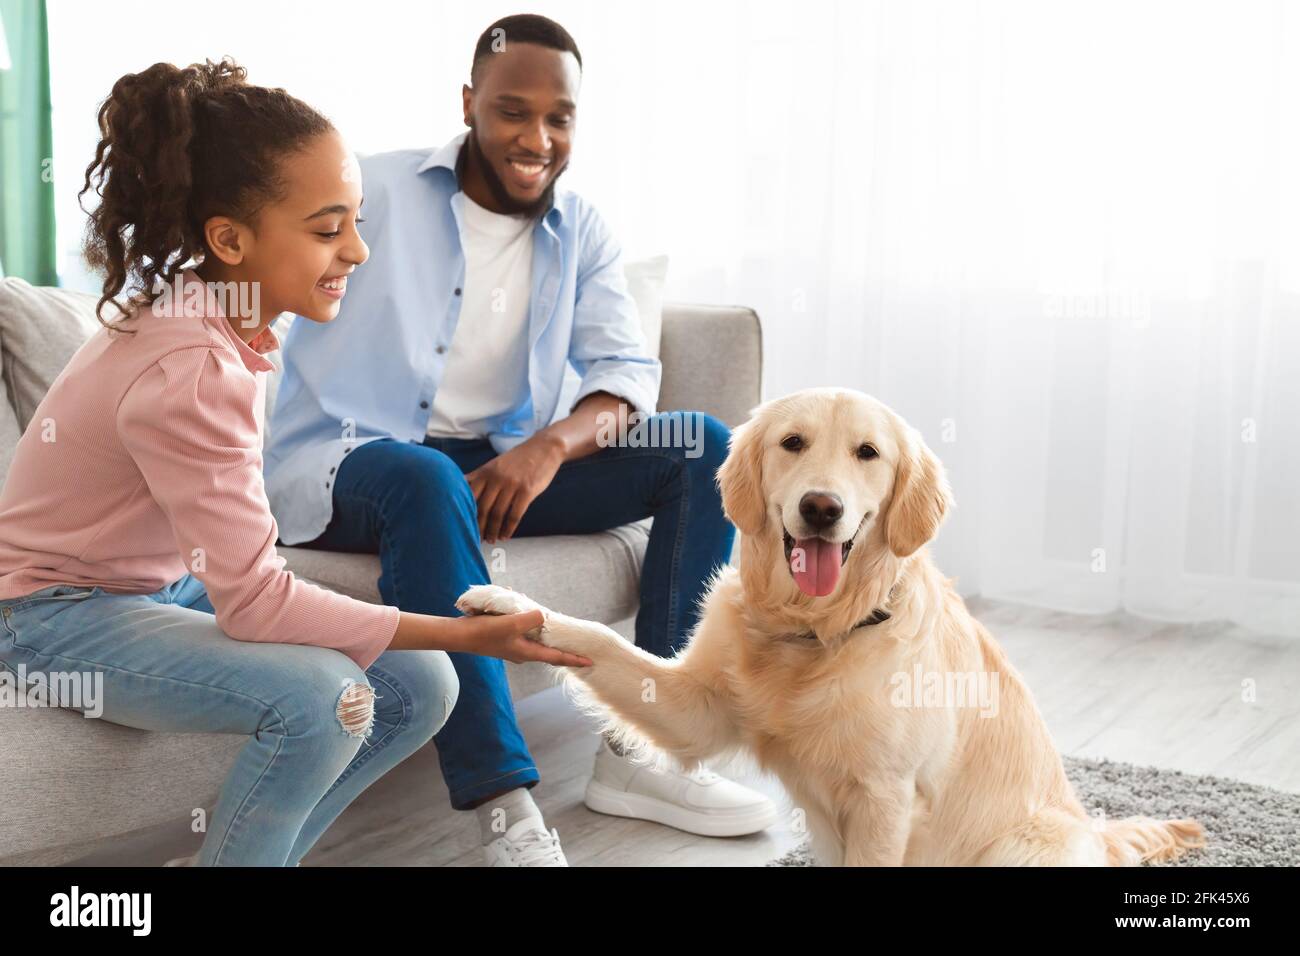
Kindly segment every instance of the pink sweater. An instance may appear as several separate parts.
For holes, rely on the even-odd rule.
[[[270,328],[248,345],[223,317],[217,297],[191,272],[184,273],[184,302],[174,300],[173,314],[155,315],[147,307],[122,325],[139,330],[133,336],[100,329],[84,343],[50,387],[19,442],[0,499],[0,599],[19,597],[53,585],[98,586],[115,593],[152,593],[190,573],[204,583],[220,629],[237,640],[335,647],[365,669],[387,648],[399,624],[399,608],[358,601],[295,578],[275,549],[278,530],[264,490],[261,447],[266,372],[275,366],[262,354],[280,347]]]

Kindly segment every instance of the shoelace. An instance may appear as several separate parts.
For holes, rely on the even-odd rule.
[[[548,831],[540,829],[528,830],[511,846],[512,854],[517,865],[537,865],[549,863],[561,864],[564,860],[563,855],[558,839],[558,831],[554,829]]]

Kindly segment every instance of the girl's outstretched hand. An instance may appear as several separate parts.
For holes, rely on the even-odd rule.
[[[539,609],[509,615],[477,614],[447,620],[448,639],[444,648],[495,657],[515,663],[538,661],[562,667],[580,667],[591,666],[591,659],[549,647],[526,635],[539,629],[544,623],[543,613]]]

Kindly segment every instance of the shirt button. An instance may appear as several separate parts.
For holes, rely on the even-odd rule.
[[[454,295],[459,297],[462,293],[461,287],[460,289],[459,287],[454,289]]]
[[[429,408],[429,403],[426,401],[421,401],[420,404],[420,408],[425,409]]]
[[[436,353],[440,355],[446,353],[446,347],[441,345],[440,345],[435,348]]]
[[[330,487],[330,483],[328,480],[325,484],[325,487],[328,489]]]
[[[335,467],[331,467],[329,471],[330,475],[334,473],[336,469]]]

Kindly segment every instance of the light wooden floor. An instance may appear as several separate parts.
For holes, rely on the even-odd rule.
[[[1169,625],[1122,616],[1086,617],[975,600],[969,606],[994,634],[1029,683],[1061,752],[1235,778],[1300,793],[1300,642],[1251,634],[1231,625]],[[761,865],[800,842],[788,825],[790,807],[779,784],[744,767],[713,768],[759,788],[782,803],[782,822],[765,833],[740,839],[705,839],[653,824],[604,816],[588,811],[581,800],[598,744],[590,726],[556,687],[520,703],[519,720],[541,771],[542,783],[532,791],[550,826],[557,828],[570,865]],[[432,745],[391,772],[350,806],[304,861],[304,865],[472,866],[481,863],[475,816],[450,810]],[[184,852],[188,834],[159,833],[85,863],[154,864]],[[1242,685],[1254,681],[1256,701],[1243,702]]]

